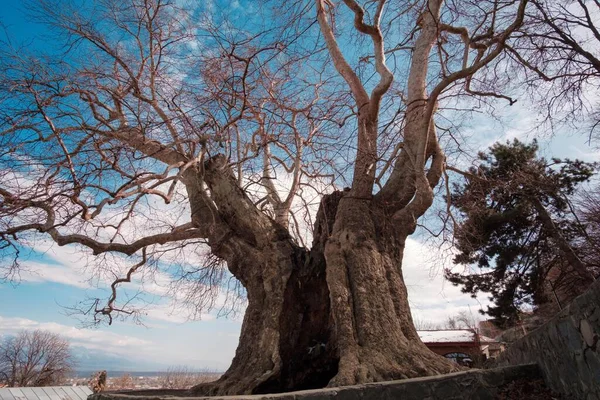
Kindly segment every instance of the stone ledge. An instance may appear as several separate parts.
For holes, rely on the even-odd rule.
[[[107,392],[89,396],[87,400],[228,400],[324,400],[328,399],[349,400],[390,400],[394,399],[411,400],[474,400],[493,399],[501,388],[518,379],[536,380],[543,378],[537,364],[522,365],[496,368],[487,370],[472,370],[444,375],[358,385],[336,388],[329,388],[276,394],[233,396],[199,397],[185,396],[186,391],[176,390],[171,391],[165,390],[121,392]]]
[[[597,280],[586,292],[575,299],[565,308],[552,319],[534,331],[511,344],[505,352],[500,355],[492,366],[502,366],[534,363],[540,366],[547,387],[567,398],[593,400],[600,399],[600,280]]]

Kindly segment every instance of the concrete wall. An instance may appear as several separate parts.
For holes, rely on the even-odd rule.
[[[493,366],[502,366],[529,363],[537,363],[541,369],[548,387],[567,396],[568,398],[589,400],[600,399],[600,281],[598,279],[587,292],[577,298],[566,308],[550,321],[531,333],[511,344],[505,352],[499,356]]]
[[[165,390],[133,391],[129,393],[104,393],[91,395],[87,400],[196,400],[205,399],[216,400],[220,399],[255,400],[325,400],[329,399],[346,400],[481,400],[495,399],[501,390],[511,383],[517,380],[532,381],[541,379],[539,368],[535,365],[524,365],[485,370],[474,370],[438,376],[342,387],[302,391],[279,394],[243,396],[208,397],[185,397],[185,391],[169,391]]]

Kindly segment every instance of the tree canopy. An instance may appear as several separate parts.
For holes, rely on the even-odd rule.
[[[523,305],[541,305],[547,298],[548,275],[552,269],[559,270],[564,279],[558,279],[554,275],[552,290],[560,290],[560,286],[582,291],[599,271],[592,271],[578,255],[586,240],[585,227],[573,212],[574,195],[578,185],[589,180],[597,165],[575,160],[545,159],[537,155],[538,143],[525,144],[516,139],[512,142],[494,144],[487,153],[479,153],[480,163],[465,174],[466,183],[454,187],[451,196],[451,202],[464,218],[455,230],[457,254],[454,259],[455,264],[474,265],[480,270],[466,273],[446,271],[446,275],[452,283],[463,286],[463,292],[475,294],[481,291],[489,293],[494,304],[487,312],[501,325],[514,324]]]

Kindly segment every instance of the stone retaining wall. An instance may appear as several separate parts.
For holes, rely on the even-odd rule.
[[[541,374],[537,365],[521,365],[485,370],[474,370],[438,376],[342,387],[302,391],[278,394],[242,396],[204,397],[183,397],[184,391],[175,391],[171,392],[163,390],[151,391],[138,391],[127,394],[123,393],[102,393],[89,396],[88,400],[199,400],[203,399],[218,400],[230,399],[243,400],[325,400],[329,399],[346,400],[390,400],[394,399],[411,400],[483,400],[494,399],[500,390],[508,384],[517,380],[534,380],[541,379]]]
[[[516,365],[526,363],[538,363],[548,387],[573,399],[600,400],[600,280],[597,280],[587,292],[577,298],[550,321],[531,333],[515,342],[495,361],[494,366]]]

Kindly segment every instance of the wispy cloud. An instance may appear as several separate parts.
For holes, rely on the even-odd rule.
[[[22,263],[23,268],[20,274],[21,281],[38,283],[47,282],[57,283],[84,289],[91,288],[89,282],[83,277],[79,271],[72,267],[61,264],[56,264],[30,261],[26,261]]]
[[[176,306],[176,305],[172,303],[170,304],[164,304],[153,306],[145,312],[145,316],[150,319],[172,323],[181,324],[189,322],[188,314],[182,311],[181,308]],[[199,319],[202,321],[211,321],[217,319],[214,315],[207,313],[202,313]]]
[[[30,330],[39,329],[52,332],[67,338],[72,345],[97,350],[103,350],[120,354],[125,353],[135,354],[154,345],[151,341],[131,336],[127,336],[104,330],[81,329],[53,322],[41,322],[29,319],[17,317],[6,317],[0,316],[0,334],[4,335],[17,333],[23,330]]]

